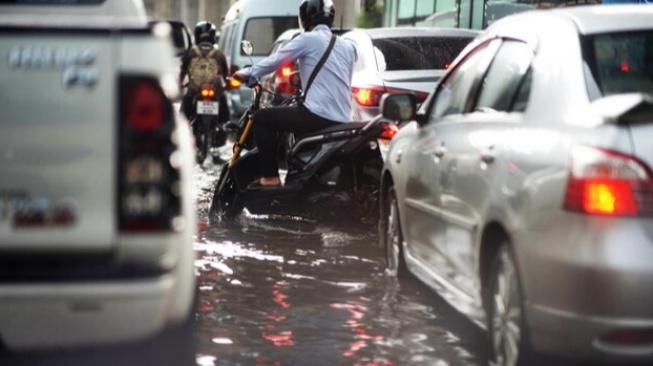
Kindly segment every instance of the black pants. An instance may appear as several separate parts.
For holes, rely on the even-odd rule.
[[[255,141],[259,151],[262,172],[264,177],[275,177],[279,176],[278,169],[277,153],[280,136],[283,132],[289,132],[294,134],[298,138],[305,134],[313,132],[339,124],[340,122],[329,120],[321,117],[311,112],[306,108],[302,106],[294,106],[292,107],[272,107],[259,110],[253,116],[253,130]]]

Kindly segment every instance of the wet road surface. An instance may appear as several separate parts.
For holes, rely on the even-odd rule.
[[[209,224],[207,215],[217,168],[209,166],[202,169],[198,166],[195,171],[199,230],[194,246],[197,256],[195,268],[200,289],[196,312],[195,353],[176,340],[153,344],[145,360],[136,361],[131,346],[111,348],[13,354],[0,351],[0,366],[160,366],[164,364],[206,366],[260,365],[265,366],[434,366],[489,365],[484,332],[461,315],[424,285],[413,279],[399,281],[384,273],[384,260],[375,227],[352,222],[313,222],[291,218],[263,218],[244,215],[232,224]],[[573,365],[559,360],[539,360],[536,365]],[[188,362],[161,362],[154,359],[168,360],[189,355]]]
[[[228,365],[341,365],[364,366],[421,365],[487,365],[484,333],[416,280],[399,281],[384,274],[384,261],[375,227],[352,223],[312,222],[289,218],[261,218],[242,216],[233,224],[209,224],[206,211],[210,203],[215,172],[210,168],[205,171],[197,168],[199,231],[194,244],[197,255],[196,268],[200,285],[197,364],[201,366]]]

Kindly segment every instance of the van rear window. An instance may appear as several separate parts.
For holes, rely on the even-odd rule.
[[[260,56],[268,55],[275,40],[285,31],[292,28],[297,28],[298,24],[297,17],[276,17],[254,18],[249,19],[246,24],[243,38],[251,42],[254,47],[254,51],[253,55]],[[241,49],[241,55],[245,55],[244,54]]]
[[[0,0],[0,5],[79,5],[100,4],[105,2],[105,0]]]

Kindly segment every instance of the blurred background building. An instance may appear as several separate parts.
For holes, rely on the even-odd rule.
[[[382,26],[404,26],[448,27],[482,29],[504,16],[532,9],[594,4],[625,3],[649,3],[653,0],[334,0],[337,14],[336,26],[345,28],[362,27],[366,28]],[[191,29],[198,20],[208,20],[216,24],[219,30],[223,17],[234,2],[247,0],[144,0],[147,12],[154,19],[168,19],[181,20]],[[301,0],[268,0],[273,2],[286,1],[300,3]]]
[[[483,29],[498,19],[511,14],[534,9],[595,4],[600,4],[602,0],[383,0],[383,26],[420,26]],[[611,1],[636,2],[644,0],[607,0]]]

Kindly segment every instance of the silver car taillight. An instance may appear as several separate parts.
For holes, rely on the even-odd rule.
[[[647,215],[653,214],[653,176],[648,166],[636,158],[626,154],[605,149],[583,146],[572,149],[569,177],[564,204],[564,209],[588,214],[624,216]]]
[[[177,147],[171,137],[175,127],[173,108],[158,82],[152,78],[124,76],[119,79],[120,116],[119,127],[118,202],[118,221],[120,232],[158,232],[174,230],[174,220],[181,215],[181,201],[179,193],[180,172],[176,162]]]

